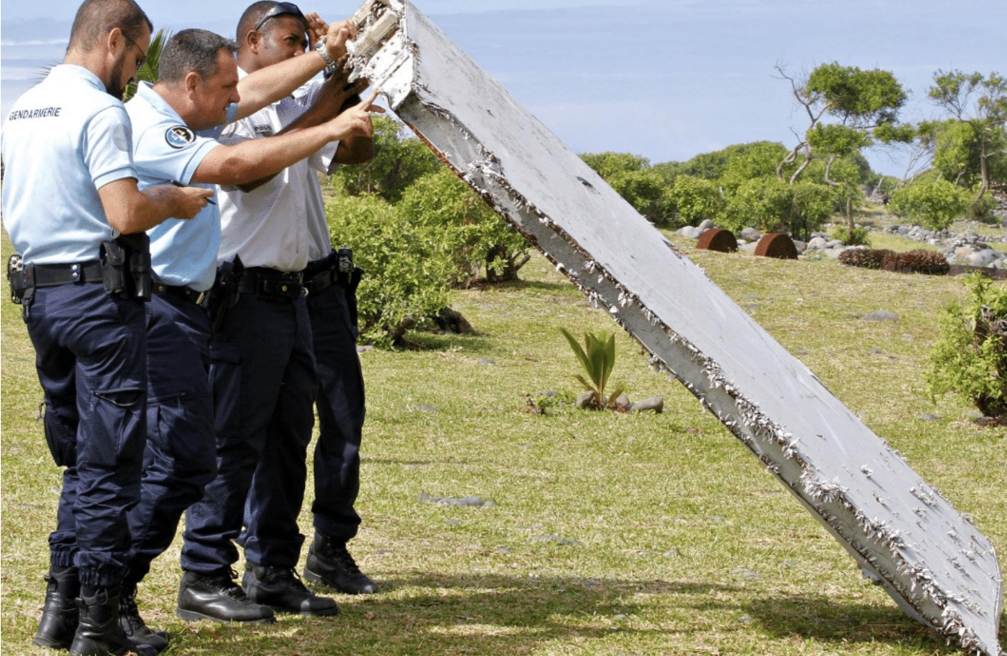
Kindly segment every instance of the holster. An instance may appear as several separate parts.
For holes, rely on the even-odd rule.
[[[348,307],[352,326],[355,332],[359,331],[358,316],[358,310],[356,292],[364,271],[354,265],[352,249],[346,248],[340,248],[337,252],[337,265],[334,272],[336,283],[344,287],[346,300]]]
[[[233,261],[227,261],[218,266],[214,284],[208,292],[204,303],[211,325],[213,333],[217,333],[225,318],[228,310],[237,302],[239,294],[238,289],[239,281],[244,270],[244,266],[241,261],[240,256],[236,255]]]
[[[152,288],[151,263],[148,234],[142,232],[129,235],[119,235],[115,240],[103,242],[100,247],[99,258],[101,263],[103,287],[106,292],[128,299],[150,300]]]
[[[12,302],[19,305],[23,302],[28,287],[23,260],[19,254],[15,253],[8,258],[6,274],[10,285]]]

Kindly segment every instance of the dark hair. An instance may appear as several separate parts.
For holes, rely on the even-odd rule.
[[[246,36],[262,18],[269,11],[279,4],[279,0],[261,0],[252,4],[244,11],[239,20],[236,32],[236,40],[240,49]]]
[[[218,72],[218,53],[223,49],[233,55],[236,50],[236,45],[233,41],[209,31],[198,29],[187,29],[174,34],[163,49],[159,62],[159,81],[170,82],[177,82],[184,78],[190,71],[194,71],[205,79]]]
[[[73,24],[68,49],[91,50],[99,43],[102,37],[113,29],[118,27],[124,34],[135,41],[141,38],[144,24],[149,32],[153,32],[153,24],[144,12],[134,0],[85,0],[78,9]]]

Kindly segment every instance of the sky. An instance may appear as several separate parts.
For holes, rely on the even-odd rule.
[[[413,4],[426,14],[457,44],[575,152],[630,152],[654,162],[681,161],[735,144],[767,140],[793,147],[808,124],[792,95],[790,84],[776,75],[777,64],[796,77],[824,63],[892,71],[911,96],[901,115],[906,122],[938,117],[938,110],[925,97],[936,70],[954,70],[1007,73],[1002,34],[1007,21],[1007,2],[997,0],[847,0],[828,2],[820,0],[414,0]],[[15,99],[40,79],[42,69],[62,60],[78,0],[1,0],[0,5],[0,109],[4,118]],[[138,0],[158,29],[206,28],[232,37],[237,19],[251,0]],[[877,151],[866,154],[874,170],[901,177],[906,167],[905,153]],[[330,0],[323,6],[299,5],[332,21],[351,15],[359,3]]]

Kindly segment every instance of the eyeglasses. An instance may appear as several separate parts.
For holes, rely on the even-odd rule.
[[[136,61],[136,65],[137,69],[142,68],[146,60],[146,52],[130,37],[124,32],[122,32],[122,36],[131,44],[137,48],[140,54]]]
[[[256,24],[252,30],[258,31],[267,20],[283,15],[293,15],[297,17],[307,26],[307,21],[303,14],[297,5],[289,2],[279,2],[263,15],[261,19]]]

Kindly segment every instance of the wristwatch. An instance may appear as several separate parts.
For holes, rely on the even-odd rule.
[[[320,54],[324,61],[327,69],[335,68],[336,62],[329,54],[326,47],[326,39],[324,38],[318,41],[315,45],[315,50]]]

